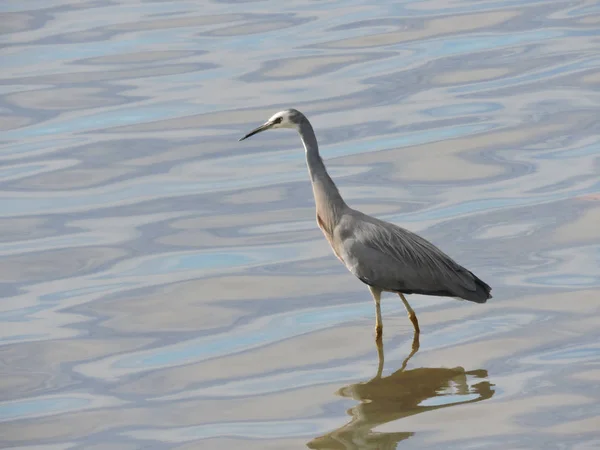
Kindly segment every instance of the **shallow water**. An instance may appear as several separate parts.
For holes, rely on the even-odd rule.
[[[429,448],[600,448],[600,270],[600,122],[600,8],[596,1],[459,1],[340,2],[28,1],[3,0],[0,5],[0,162],[0,447],[30,449],[183,449],[274,448],[357,449]],[[413,355],[413,330],[397,297],[384,297],[384,349],[373,343],[374,310],[369,292],[337,262],[315,224],[311,192],[299,139],[290,131],[269,132],[238,144],[237,139],[280,109],[294,106],[307,114],[315,126],[329,170],[350,205],[423,234],[492,285],[494,298],[484,305],[411,295],[421,325],[420,349]]]

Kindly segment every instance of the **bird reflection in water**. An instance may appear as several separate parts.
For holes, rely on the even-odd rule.
[[[402,418],[433,410],[482,401],[490,398],[494,395],[493,384],[486,380],[488,374],[486,370],[465,371],[462,367],[450,368],[421,368],[406,370],[409,359],[419,350],[419,334],[415,333],[410,354],[405,358],[400,369],[388,376],[382,376],[384,361],[383,343],[381,339],[377,340],[379,364],[376,376],[367,382],[352,384],[342,388],[336,393],[343,397],[352,398],[360,402],[347,412],[353,417],[347,424],[327,434],[310,441],[307,446],[312,449],[328,450],[373,449],[381,450],[396,449],[398,443],[412,436],[413,432],[396,432],[390,433],[372,432],[373,428]],[[470,385],[467,378],[482,380]]]

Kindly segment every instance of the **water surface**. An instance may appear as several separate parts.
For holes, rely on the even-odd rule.
[[[595,1],[449,1],[343,2],[27,1],[4,0],[0,6],[0,292],[0,447],[18,449],[185,449],[274,448],[357,449],[432,448],[595,448],[600,446],[600,318],[600,126],[600,9]],[[300,109],[313,121],[329,169],[349,205],[420,232],[492,285],[494,298],[483,306],[448,299],[410,296],[423,328],[418,351],[414,353],[412,327],[397,297],[384,296],[384,349],[373,343],[374,310],[369,293],[333,256],[315,223],[313,202],[300,143],[292,131],[270,132],[239,144],[237,139],[277,111],[289,107]]]

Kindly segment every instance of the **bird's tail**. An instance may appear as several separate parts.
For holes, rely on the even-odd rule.
[[[476,287],[475,291],[469,291],[465,290],[465,294],[462,298],[473,302],[480,303],[485,303],[490,298],[492,298],[491,291],[491,287],[471,272],[469,271],[473,278]]]

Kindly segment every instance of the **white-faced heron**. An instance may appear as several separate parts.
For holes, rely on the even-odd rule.
[[[316,207],[316,220],[338,259],[360,280],[368,286],[374,299],[376,307],[376,339],[382,336],[382,323],[380,305],[381,292],[396,292],[403,302],[416,333],[420,332],[418,321],[404,294],[418,294],[459,298],[482,304],[490,298],[490,286],[456,262],[427,240],[403,228],[367,215],[349,207],[343,199],[333,181],[328,174],[319,152],[316,136],[308,119],[300,112],[293,108],[275,114],[265,123],[243,137],[240,141],[265,130],[280,128],[293,128],[298,131],[305,148],[307,164],[311,179]]]

